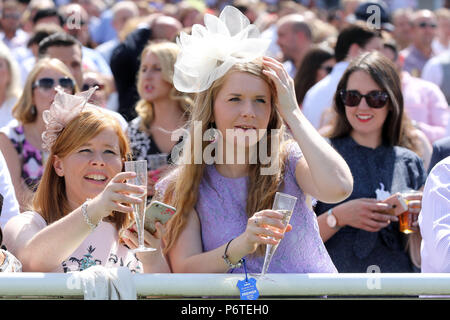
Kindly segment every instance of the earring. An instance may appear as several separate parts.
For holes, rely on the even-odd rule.
[[[215,141],[217,137],[216,130],[217,130],[216,127],[215,122],[211,122],[208,129],[207,130],[207,137],[208,141],[212,142],[216,142]]]
[[[33,117],[36,116],[37,112],[36,106],[34,105],[33,105],[30,110],[30,112]]]

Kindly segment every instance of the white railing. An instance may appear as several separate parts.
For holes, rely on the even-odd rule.
[[[313,296],[411,296],[446,295],[450,297],[450,274],[446,274],[374,273],[354,273],[352,274],[269,274],[267,279],[258,279],[257,286],[261,299],[265,296],[278,297],[288,296],[292,297]],[[172,298],[187,297],[206,297],[210,296],[229,297],[239,297],[239,292],[236,286],[238,280],[244,279],[244,274],[139,274],[134,276],[135,285],[139,296],[155,296]],[[69,274],[53,273],[0,273],[0,297],[17,296],[25,298],[30,296],[67,297],[83,296],[83,292],[80,284],[74,281],[74,277]]]

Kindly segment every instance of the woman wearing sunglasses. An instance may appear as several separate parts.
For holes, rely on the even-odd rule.
[[[43,150],[41,136],[46,127],[42,117],[43,111],[49,108],[55,96],[55,87],[59,86],[69,93],[74,93],[78,90],[73,77],[63,62],[57,59],[44,58],[38,61],[30,73],[24,86],[22,94],[12,110],[14,117],[20,122],[2,128],[0,132],[0,149],[5,157],[15,190],[16,196],[22,211],[27,205],[41,178],[46,155]]]
[[[332,70],[335,63],[334,54],[332,49],[324,47],[317,47],[309,50],[305,56],[294,79],[296,97],[297,97],[298,104],[301,108],[306,92],[316,83],[331,73]]]
[[[83,85],[80,91],[86,91],[93,87],[97,87],[97,89],[91,97],[89,102],[95,105],[99,106],[103,108],[108,108],[108,101],[110,93],[110,88],[106,84],[107,82],[105,78],[101,73],[94,71],[83,72]]]
[[[138,186],[126,182],[136,175],[132,172],[122,172],[125,160],[129,158],[130,150],[127,137],[115,117],[94,105],[86,104],[93,91],[83,92],[76,96],[67,94],[59,89],[49,110],[44,113],[46,127],[42,139],[49,156],[44,168],[44,173],[29,210],[10,219],[4,229],[4,242],[9,251],[19,259],[25,272],[58,272],[81,271],[95,265],[100,265],[110,268],[124,266],[133,272],[171,272],[160,250],[133,254],[129,249],[137,248],[137,236],[133,227],[129,230],[133,210],[132,206],[142,202],[135,194],[141,194],[143,190]],[[164,231],[161,224],[157,223],[155,236],[145,232],[146,247],[160,248],[160,236]]]
[[[341,155],[350,167],[354,180],[354,188],[350,197],[337,205],[318,202],[315,208],[317,214],[321,236],[331,257],[339,272],[412,272],[419,271],[414,267],[413,260],[405,248],[406,236],[399,231],[398,218],[392,214],[389,206],[380,200],[394,193],[420,189],[424,184],[426,175],[422,162],[418,155],[409,149],[416,150],[416,141],[411,139],[411,129],[404,113],[400,80],[391,61],[376,51],[358,56],[347,68],[338,85],[334,100],[334,108],[337,118],[328,136],[331,144]]]

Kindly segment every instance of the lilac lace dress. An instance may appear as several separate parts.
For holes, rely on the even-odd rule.
[[[45,154],[28,142],[25,137],[23,125],[17,126],[6,126],[2,128],[1,132],[5,134],[10,140],[19,155],[21,162],[21,177],[29,189],[33,191],[36,190],[43,173],[44,168],[43,164],[45,159]]]
[[[273,273],[336,273],[337,271],[326,249],[320,236],[316,215],[306,206],[304,194],[297,184],[295,176],[295,169],[297,161],[301,158],[302,154],[297,144],[290,144],[284,181],[279,191],[298,197],[290,222],[294,229],[285,235],[272,259],[268,272]],[[219,174],[213,165],[207,165],[203,179],[199,187],[199,197],[195,208],[198,214],[201,224],[203,251],[207,252],[221,246],[245,231],[248,219],[245,211],[247,196],[248,177],[236,178],[226,178]],[[247,270],[251,273],[261,273],[264,257],[251,255],[246,257]],[[232,272],[243,273],[243,267]]]

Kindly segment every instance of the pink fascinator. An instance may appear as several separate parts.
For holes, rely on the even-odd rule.
[[[43,112],[43,119],[46,125],[46,130],[42,133],[43,149],[49,152],[52,146],[60,133],[69,122],[82,112],[90,98],[98,87],[93,87],[88,90],[72,95],[67,93],[62,89],[58,87],[54,89],[57,91],[54,100],[49,109]]]

